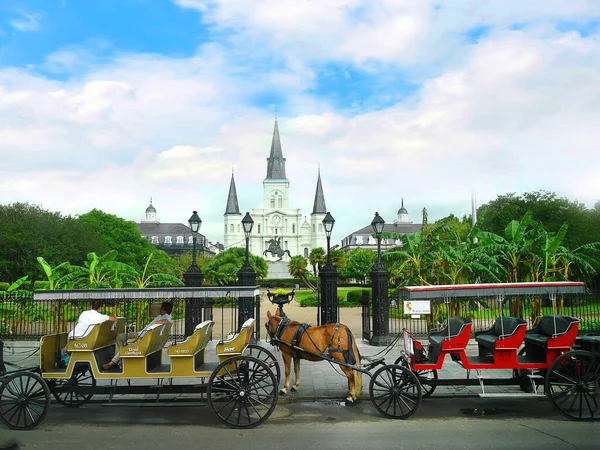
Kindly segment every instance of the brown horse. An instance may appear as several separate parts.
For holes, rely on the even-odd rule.
[[[300,384],[300,359],[312,361],[320,361],[327,358],[340,363],[360,367],[360,355],[354,338],[349,328],[342,324],[329,324],[322,326],[312,326],[295,321],[291,321],[286,317],[281,317],[278,310],[274,316],[267,310],[268,321],[265,325],[272,342],[278,346],[282,353],[285,371],[285,383],[280,393],[286,395],[290,386],[291,362],[293,358],[294,366],[295,383],[290,390],[297,391]],[[362,373],[344,365],[339,365],[348,380],[348,394],[346,401],[351,404],[359,396],[362,385]]]

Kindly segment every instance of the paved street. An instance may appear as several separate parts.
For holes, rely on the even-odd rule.
[[[266,423],[254,429],[246,430],[229,429],[220,423],[209,407],[192,404],[172,406],[165,405],[137,407],[90,404],[76,410],[54,405],[45,422],[35,430],[22,432],[0,429],[0,441],[16,439],[20,441],[23,449],[122,449],[171,448],[175,449],[202,448],[261,448],[296,449],[313,448],[342,449],[509,449],[518,448],[541,449],[597,449],[597,439],[600,434],[600,424],[572,422],[555,413],[549,402],[513,399],[447,398],[434,398],[424,401],[418,413],[406,421],[386,419],[378,415],[368,400],[360,401],[355,407],[346,407],[334,401],[304,402],[279,405]]]

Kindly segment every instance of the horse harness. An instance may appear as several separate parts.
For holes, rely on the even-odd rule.
[[[306,322],[299,325],[295,332],[291,344],[284,341],[281,338],[284,332],[291,321],[286,317],[282,317],[274,334],[274,338],[271,340],[277,343],[282,343],[291,347],[293,351],[293,357],[296,359],[300,358],[300,352],[313,353],[302,349],[299,345],[307,329],[312,326]],[[316,354],[314,355],[323,357],[327,351],[332,352],[342,353],[348,364],[354,365],[357,361],[351,341],[352,334],[349,329],[345,327],[348,336],[348,349],[344,351],[341,347],[341,342],[339,329],[340,324],[336,323],[331,339],[326,349],[321,352],[321,354]],[[336,333],[337,335],[337,348],[332,346]],[[320,350],[309,335],[306,335],[315,347]]]

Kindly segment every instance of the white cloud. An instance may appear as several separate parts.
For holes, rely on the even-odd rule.
[[[318,97],[306,92],[320,73],[311,63],[313,57],[298,43],[308,36],[314,44],[324,35],[322,60],[345,58],[362,64],[368,58],[393,61],[403,46],[375,45],[386,22],[393,23],[405,14],[414,28],[390,26],[389,33],[405,33],[397,42],[415,41],[405,48],[417,58],[414,48],[425,48],[436,19],[433,12],[423,12],[419,2],[380,2],[380,11],[356,0],[349,11],[333,0],[297,6],[295,20],[279,7],[269,13],[270,2],[201,2],[187,0],[184,6],[205,7],[205,19],[235,26],[247,33],[263,33],[268,24],[282,40],[264,48],[263,52],[286,48],[286,66],[275,70],[251,65],[253,53],[240,60],[241,47],[211,44],[199,48],[195,57],[178,59],[151,55],[122,54],[109,63],[88,62],[88,70],[66,81],[50,80],[23,69],[0,69],[0,196],[2,202],[29,201],[65,213],[84,213],[95,207],[131,220],[140,220],[151,195],[162,221],[184,223],[195,208],[203,219],[203,232],[213,241],[222,240],[222,221],[232,167],[235,173],[241,210],[249,210],[260,205],[272,130],[272,113],[253,106],[255,96],[269,91],[282,94],[289,108],[280,113],[280,128],[293,204],[307,214],[311,212],[319,163],[328,207],[336,219],[335,240],[369,223],[377,209],[388,222],[393,221],[402,196],[413,221],[420,222],[421,208],[428,207],[431,221],[451,213],[469,214],[471,189],[475,188],[480,204],[504,193],[546,189],[591,205],[600,198],[600,167],[596,130],[600,117],[600,42],[595,35],[585,38],[576,33],[560,33],[542,25],[512,31],[499,26],[477,45],[463,48],[458,57],[425,80],[422,89],[406,100],[378,110],[352,114],[331,107],[326,96]],[[478,20],[513,22],[530,16],[526,7],[515,4],[511,20],[489,6],[463,1],[454,19],[448,12],[440,29],[466,29]],[[558,4],[546,16],[578,17],[585,3],[573,2],[570,13]],[[349,22],[365,27],[362,34],[350,34]],[[382,14],[405,5],[412,13]],[[73,61],[55,56],[53,63]]]
[[[27,13],[22,11],[18,11],[19,17],[8,22],[15,29],[19,31],[38,31],[41,18],[41,16],[39,13]]]

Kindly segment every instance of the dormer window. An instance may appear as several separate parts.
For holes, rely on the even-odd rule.
[[[179,245],[183,245],[184,241],[184,237],[182,236],[177,236],[177,244]]]
[[[376,243],[375,238],[373,236],[369,236],[368,240],[368,244],[371,245],[377,244]],[[385,245],[385,242],[384,243]]]
[[[170,236],[165,236],[165,240],[164,244],[167,245],[172,245],[172,237]]]
[[[356,245],[362,245],[363,243],[363,236],[356,236]]]
[[[188,239],[188,245],[193,245],[193,236],[189,236]]]
[[[159,244],[159,241],[158,236],[152,236],[151,241],[152,244],[157,245]]]

